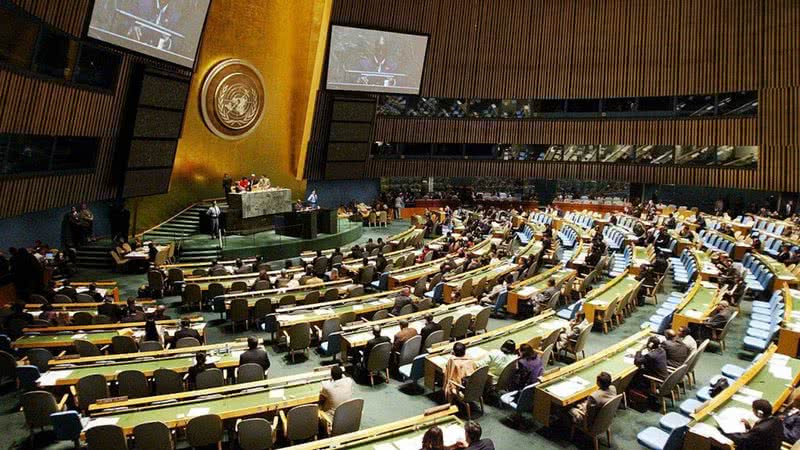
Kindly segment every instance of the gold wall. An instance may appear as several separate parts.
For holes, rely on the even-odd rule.
[[[184,121],[182,138],[179,142],[169,193],[131,200],[129,207],[136,221],[136,230],[142,230],[161,222],[195,201],[222,196],[221,180],[225,171],[234,177],[265,174],[274,184],[292,189],[295,199],[305,193],[305,181],[295,179],[299,157],[305,157],[304,132],[310,93],[317,90],[315,71],[321,71],[319,51],[324,50],[331,0],[214,0],[211,5],[194,78],[192,82]],[[199,104],[199,94],[204,77],[215,64],[227,58],[246,59],[261,72],[265,83],[266,103],[263,120],[253,133],[239,141],[226,141],[212,134],[202,120]]]

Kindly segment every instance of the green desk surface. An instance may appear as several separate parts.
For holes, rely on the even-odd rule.
[[[626,294],[636,286],[638,282],[633,276],[626,276],[612,286],[593,298],[588,303],[595,305],[608,305],[616,298],[625,294]]]
[[[554,278],[557,285],[561,284],[568,277],[576,272],[572,269],[561,269],[553,274],[549,277],[545,277],[538,281],[515,290],[514,292],[521,297],[528,298],[547,288],[547,282],[550,278]]]
[[[430,428],[435,425],[439,426],[445,434],[444,445],[452,445],[456,443],[453,439],[460,432],[461,434],[459,439],[463,439],[463,424],[453,416],[449,416],[438,420],[427,422],[423,428],[411,427],[404,431],[395,432],[389,437],[378,435],[370,439],[361,440],[358,444],[341,446],[335,448],[354,450],[373,450],[377,447],[379,448],[392,449],[421,448],[422,438],[426,431]]]
[[[762,398],[769,401],[774,406],[781,396],[787,389],[787,384],[791,384],[793,380],[788,380],[777,377],[770,372],[770,362],[788,358],[785,365],[791,368],[791,376],[794,380],[800,371],[800,360],[786,357],[785,355],[778,354],[774,354],[771,359],[745,386],[748,388],[762,393]],[[750,410],[752,404],[746,404],[732,398],[730,398],[718,406],[714,411],[718,413],[729,407],[734,407],[743,408]],[[701,421],[713,426],[717,424],[709,413]]]
[[[633,341],[627,346],[610,355],[601,361],[570,373],[564,376],[539,386],[539,389],[546,391],[550,395],[564,401],[568,398],[553,392],[550,388],[565,380],[571,379],[574,377],[579,377],[588,382],[588,385],[594,385],[598,374],[604,371],[611,374],[612,378],[617,379],[619,375],[627,370],[635,367],[633,360],[635,352],[642,348],[646,342],[646,339],[641,341]]]
[[[428,310],[434,317],[436,321],[440,320],[446,317],[453,317],[453,321],[466,314],[471,314],[474,316],[485,307],[479,304],[473,304],[468,306],[455,309],[451,309],[447,312],[438,314],[434,311]],[[349,343],[351,347],[356,347],[366,345],[366,342],[373,337],[370,327],[365,327],[361,330],[344,334],[342,337]],[[390,337],[393,341],[395,334],[401,329],[397,323],[382,327],[381,335]],[[420,316],[418,320],[409,321],[409,327],[416,329],[419,334],[425,324],[424,317]]]
[[[544,338],[557,329],[563,329],[567,327],[569,322],[554,315],[546,319],[537,323],[532,326],[524,327],[492,337],[478,343],[472,343],[467,345],[468,349],[474,347],[478,347],[484,351],[499,350],[504,342],[509,339],[514,340],[517,345],[528,342],[536,338]],[[430,360],[440,367],[444,367],[451,354],[447,353],[431,357]],[[469,351],[467,356],[471,356]]]
[[[358,301],[351,303],[334,307],[326,307],[310,309],[307,313],[298,314],[294,313],[290,314],[277,314],[277,321],[283,326],[288,323],[293,323],[306,322],[311,323],[320,322],[335,316],[341,316],[346,313],[353,312],[357,314],[364,310],[375,311],[375,308],[382,309],[390,308],[394,303],[394,298],[381,298],[369,301]]]
[[[84,333],[52,334],[30,335],[24,335],[15,341],[15,346],[19,348],[52,347],[68,347],[73,345],[73,340],[78,339],[85,339],[97,345],[109,343],[113,337],[119,334],[118,330],[113,331]]]
[[[717,293],[718,289],[715,284],[711,284],[701,283],[701,285],[694,296],[692,298],[680,311],[675,311],[677,313],[686,315],[686,312],[692,310],[698,312],[689,314],[704,314],[708,309]]]
[[[114,380],[121,371],[134,370],[142,372],[147,376],[151,376],[156,369],[170,369],[180,373],[186,372],[195,362],[194,353],[172,357],[138,361],[133,360],[123,363],[113,363],[113,356],[109,356],[109,363],[101,366],[62,368],[51,369],[43,374],[39,381],[40,385],[44,387],[59,385],[76,384],[80,378],[94,374],[101,374],[108,380]],[[238,365],[239,357],[244,350],[240,350],[221,355],[209,355],[210,361],[222,367],[227,367]]]
[[[218,398],[203,400],[196,400],[167,404],[159,407],[135,408],[130,412],[119,412],[100,416],[102,420],[94,423],[113,423],[128,431],[137,425],[152,421],[161,421],[173,427],[176,421],[181,423],[186,422],[193,416],[211,413],[227,418],[249,415],[274,409],[277,404],[283,402],[319,394],[321,387],[321,382],[314,382],[282,389],[273,389]],[[94,424],[90,421],[84,431]]]
[[[755,257],[767,266],[767,267],[776,277],[788,279],[795,279],[794,274],[790,271],[786,265],[766,255],[756,254]]]

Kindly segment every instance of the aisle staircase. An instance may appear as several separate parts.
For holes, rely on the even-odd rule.
[[[203,201],[191,205],[166,221],[148,230],[143,233],[143,240],[147,241],[162,242],[172,242],[200,233],[200,218],[210,206],[210,201]],[[227,206],[225,202],[218,201],[218,206],[223,207]]]
[[[113,260],[110,254],[113,245],[109,239],[104,239],[83,245],[76,249],[76,266],[86,268],[107,269],[114,266]]]

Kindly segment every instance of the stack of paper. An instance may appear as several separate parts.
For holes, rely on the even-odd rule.
[[[447,426],[442,429],[444,445],[447,446],[452,446],[457,443],[465,440],[464,427],[456,424],[452,424]]]
[[[91,419],[88,423],[84,428],[84,431],[88,430],[96,426],[109,425],[116,425],[119,419],[112,417],[98,417],[100,418]]]
[[[72,370],[55,370],[57,371],[50,370],[40,376],[40,378],[36,381],[42,386],[51,386],[55,385],[57,381],[68,377],[72,372]]]
[[[555,396],[563,398],[571,395],[584,389],[589,385],[588,381],[578,376],[573,376],[573,377],[556,383],[548,387],[546,390]]]
[[[738,407],[727,407],[718,413],[712,415],[722,431],[727,434],[736,433],[741,433],[746,431],[745,425],[741,420],[745,420],[752,425],[757,419],[753,414],[751,409]]]

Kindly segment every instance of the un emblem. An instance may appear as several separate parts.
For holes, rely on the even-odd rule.
[[[241,139],[251,133],[259,124],[263,116],[265,99],[264,84],[261,75],[255,67],[245,61],[237,59],[229,59],[221,62],[210,70],[204,81],[201,93],[201,109],[203,118],[208,128],[216,135],[224,139],[231,140]]]

